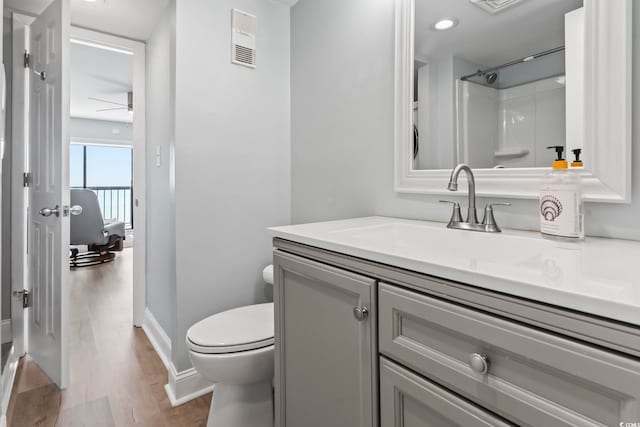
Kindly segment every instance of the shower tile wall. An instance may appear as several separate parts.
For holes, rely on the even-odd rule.
[[[489,168],[501,165],[508,167],[539,167],[551,165],[554,152],[546,149],[549,145],[565,145],[566,132],[565,95],[564,76],[558,76],[504,89],[495,89],[470,82],[459,82],[458,91],[458,156],[473,167],[480,168]],[[497,153],[516,153],[525,149],[529,154],[514,156],[496,156]]]
[[[553,77],[547,79],[507,89],[498,90],[500,99],[498,115],[499,124],[498,151],[525,148],[529,150],[529,154],[523,157],[495,159],[496,164],[501,164],[507,167],[536,167],[549,166],[554,159],[553,152],[545,148],[554,145],[565,145],[566,125],[564,77]]]

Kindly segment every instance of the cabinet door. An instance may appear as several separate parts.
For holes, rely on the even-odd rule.
[[[279,251],[274,251],[275,288],[274,292],[275,314],[275,362],[275,395],[276,427],[289,427],[371,427],[377,425],[377,383],[375,379],[377,368],[377,353],[375,345],[375,280]],[[367,309],[366,315],[357,316],[353,309]]]
[[[504,427],[511,425],[496,416],[469,402],[451,393],[437,385],[417,375],[386,359],[381,358],[380,365],[380,387],[381,427]]]

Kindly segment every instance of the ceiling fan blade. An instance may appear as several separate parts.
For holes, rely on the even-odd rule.
[[[121,106],[126,107],[128,107],[128,105],[126,104],[115,102],[110,101],[96,98],[89,97],[88,99],[91,100],[107,103]]]
[[[125,107],[118,107],[118,108],[100,109],[96,110],[96,112],[104,112],[109,111],[122,110],[126,110],[129,108]]]

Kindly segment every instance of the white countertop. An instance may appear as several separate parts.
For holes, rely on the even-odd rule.
[[[502,233],[482,233],[446,229],[446,224],[384,217],[368,217],[363,218],[270,228],[272,236],[447,279],[625,322],[640,325],[640,242],[587,237],[584,242],[567,242],[545,239],[539,233],[507,230]]]

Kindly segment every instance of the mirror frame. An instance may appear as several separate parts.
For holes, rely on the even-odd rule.
[[[584,103],[584,157],[589,168],[581,173],[584,201],[631,203],[632,132],[632,0],[585,0]],[[414,85],[413,77],[415,20],[415,0],[396,0],[395,81],[395,191],[402,193],[435,194],[452,194],[446,189],[451,170],[416,170],[412,168],[411,132]],[[510,169],[474,169],[477,196],[488,197],[535,199],[539,197],[539,181],[548,168],[514,168]]]

